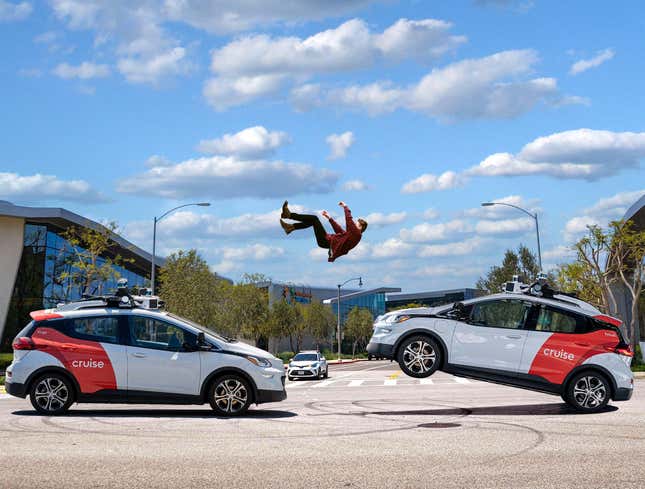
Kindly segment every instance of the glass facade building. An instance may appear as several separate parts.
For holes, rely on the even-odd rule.
[[[117,255],[123,258],[121,266],[112,265],[114,274],[107,279],[88,284],[84,283],[84,273],[74,265],[79,263],[78,256],[86,251],[78,246],[74,246],[63,237],[66,229],[79,223],[43,219],[35,220],[24,219],[23,246],[19,258],[12,291],[8,300],[4,325],[0,330],[0,351],[11,351],[11,340],[30,320],[30,311],[55,307],[58,303],[78,300],[84,294],[103,294],[112,292],[116,287],[118,278],[127,278],[129,287],[149,285],[150,268],[151,264],[144,252],[114,234],[112,246],[102,256],[98,257],[96,265],[100,267],[108,260],[113,260]],[[87,227],[97,227],[98,225],[78,216]]]
[[[386,307],[388,311],[408,306],[414,304],[429,307],[433,307],[471,299],[481,296],[483,291],[476,289],[468,288],[458,289],[433,291],[405,294],[388,294],[386,301]]]

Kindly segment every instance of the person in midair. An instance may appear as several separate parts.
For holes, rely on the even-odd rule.
[[[318,246],[328,250],[328,261],[333,262],[338,258],[346,254],[358,245],[362,237],[363,232],[367,229],[368,223],[363,219],[358,219],[356,224],[352,217],[351,211],[347,205],[343,202],[339,202],[339,206],[343,207],[345,215],[346,225],[344,230],[325,210],[321,214],[328,219],[334,231],[332,234],[327,233],[319,218],[315,215],[301,214],[291,212],[288,207],[288,203],[286,200],[282,207],[282,212],[280,222],[282,227],[287,235],[296,230],[305,229],[313,226],[314,232]],[[285,222],[284,219],[289,219],[297,222],[292,224]]]

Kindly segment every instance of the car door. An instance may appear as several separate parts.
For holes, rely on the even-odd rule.
[[[128,390],[132,393],[138,391],[171,394],[198,395],[200,391],[201,365],[199,351],[191,346],[187,348],[183,345],[196,345],[197,339],[195,334],[175,324],[153,317],[133,314],[129,316],[129,341],[127,349],[128,365]]]
[[[592,331],[588,318],[581,314],[544,304],[535,306],[534,317],[528,336],[523,355],[520,371],[533,376],[537,376],[552,383],[558,384],[562,383],[571,370],[577,365],[593,354],[605,352],[605,343],[611,344],[616,342],[617,336],[615,332],[601,331]]]
[[[530,308],[530,304],[518,299],[500,299],[476,303],[471,306],[469,318],[465,321],[457,321],[453,336],[450,360],[452,364],[516,373],[519,368],[522,356],[522,352],[528,332],[524,327]]]

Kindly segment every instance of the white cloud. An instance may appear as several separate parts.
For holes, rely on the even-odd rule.
[[[497,220],[482,220],[476,223],[475,230],[479,235],[511,235],[528,232],[535,229],[535,222],[532,218],[526,217],[519,217],[521,218]]]
[[[520,211],[506,205],[497,205],[493,206],[482,206],[475,208],[467,209],[464,213],[465,216],[483,218],[490,220],[501,219],[505,219],[513,215],[517,215]],[[508,204],[522,208],[534,213],[540,209],[537,206],[538,200],[534,199],[526,201],[521,195],[510,195],[504,197],[492,199],[489,202]]]
[[[418,256],[424,258],[432,257],[455,256],[472,255],[477,253],[485,242],[485,240],[480,237],[476,236],[461,241],[442,244],[430,245],[423,246],[419,249]]]
[[[541,175],[567,179],[596,180],[600,178],[617,174],[624,170],[640,167],[641,160],[645,158],[645,132],[616,132],[583,128],[553,134],[538,138],[524,146],[519,153],[496,153],[487,157],[477,165],[459,173],[448,171],[441,175],[425,174],[404,185],[402,192],[407,193],[426,192],[453,188],[468,181],[470,177],[528,176]]]
[[[605,49],[598,52],[593,58],[580,60],[576,62],[571,66],[570,71],[570,75],[576,75],[583,72],[588,70],[599,66],[607,61],[611,60],[615,54],[614,50],[610,49]]]
[[[616,220],[622,218],[629,207],[645,194],[645,189],[642,190],[621,192],[610,197],[600,199],[592,206],[582,211],[582,215],[576,216],[567,221],[563,233],[566,242],[575,242],[587,232],[588,226],[598,226],[605,227],[612,220]]]
[[[451,23],[432,19],[416,20],[400,19],[382,33],[373,33],[365,22],[359,19],[352,19],[334,28],[319,32],[305,39],[297,37],[273,37],[263,34],[252,35],[239,38],[212,52],[211,70],[215,77],[205,83],[204,95],[217,110],[222,110],[280,90],[287,83],[299,83],[316,75],[360,69],[372,66],[378,61],[400,61],[412,57],[424,60],[433,59],[455,48],[466,40],[463,36],[450,35]],[[319,104],[320,88],[315,84],[307,84],[291,90],[291,99],[298,110],[307,110]],[[261,89],[243,91],[240,86],[261,85]],[[244,96],[227,100],[225,94],[239,94]],[[351,94],[340,97],[347,99]]]
[[[402,193],[410,194],[434,191],[435,190],[444,190],[457,188],[461,185],[463,180],[460,175],[453,171],[447,171],[438,176],[431,174],[425,174],[404,184],[401,190]]]
[[[149,168],[160,167],[167,167],[172,166],[175,164],[165,157],[161,155],[152,155],[145,161],[145,166]]]
[[[433,220],[438,218],[440,214],[439,213],[436,209],[432,208],[429,208],[424,211],[423,215],[422,215],[425,220]]]
[[[234,155],[243,158],[262,158],[272,155],[277,149],[290,141],[290,137],[287,133],[279,131],[270,131],[262,126],[254,126],[242,130],[234,134],[227,134],[215,139],[200,141],[197,149],[202,152],[207,153],[229,155]]]
[[[212,52],[211,70],[219,76],[252,76],[272,74],[280,74],[294,77],[350,70],[370,66],[380,58],[398,61],[411,57],[433,59],[453,49],[466,40],[462,37],[449,35],[452,24],[443,21],[428,19],[416,21],[401,19],[380,34],[372,33],[367,23],[359,19],[352,19],[335,28],[322,31],[305,39],[294,37],[281,37],[275,38],[262,34],[242,37]]]
[[[117,188],[119,192],[170,198],[204,197],[216,200],[247,197],[260,198],[281,198],[298,194],[327,193],[333,190],[338,180],[338,174],[326,169],[317,169],[310,165],[277,161],[255,160],[244,160],[234,157],[213,156],[186,160],[171,166],[152,167],[144,173],[119,181]]]
[[[520,79],[531,74],[539,59],[534,50],[511,50],[497,53],[483,58],[462,60],[432,71],[415,84],[405,87],[398,87],[389,82],[377,82],[362,86],[358,85],[332,91],[329,96],[330,100],[338,105],[364,110],[373,115],[403,108],[448,121],[484,118],[512,118],[528,111],[542,101],[553,104],[574,103],[576,99],[564,99],[558,92],[556,79],[550,78]]]
[[[405,228],[400,230],[400,236],[404,241],[413,242],[429,242],[446,240],[461,234],[468,233],[473,231],[472,227],[468,222],[461,220],[454,220],[443,223],[429,224],[431,223],[422,223],[417,225],[410,229]]]
[[[64,79],[75,79],[73,78],[84,80],[96,78],[103,78],[110,75],[110,70],[107,64],[97,64],[90,62],[82,62],[80,65],[74,66],[67,63],[61,63],[54,68],[53,73],[57,76]]]
[[[349,180],[344,183],[342,187],[343,191],[365,191],[370,189],[370,186],[362,180]]]
[[[280,247],[273,247],[258,243],[242,247],[228,247],[219,249],[215,251],[216,255],[221,256],[223,261],[240,261],[244,260],[263,261],[284,255],[284,249]]]
[[[0,198],[21,201],[68,201],[84,203],[94,203],[107,201],[104,196],[91,187],[89,183],[83,180],[62,180],[55,176],[38,174],[23,176],[16,173],[2,172],[0,176]]]
[[[409,254],[413,251],[413,246],[400,239],[392,238],[380,243],[372,246],[372,256],[375,258],[393,258],[405,256]]]
[[[416,269],[413,273],[414,276],[421,277],[433,277],[439,279],[445,279],[445,277],[458,277],[475,276],[481,274],[481,267],[443,264],[444,265],[431,265]]]
[[[543,252],[542,251],[542,256],[543,260],[547,261],[558,262],[566,261],[574,257],[575,257],[575,252],[569,246],[559,245]]]
[[[335,160],[345,158],[349,149],[355,142],[355,136],[350,130],[341,134],[332,134],[327,137],[326,141],[330,148],[330,154],[328,157],[329,160]]]
[[[4,0],[0,0],[0,22],[5,22],[20,21],[26,19],[32,13],[33,9],[32,5],[27,2],[12,3]]]
[[[381,213],[372,213],[368,215],[364,218],[370,226],[383,227],[391,225],[398,224],[406,220],[409,215],[404,211],[402,212],[395,212],[387,214]]]
[[[279,89],[282,83],[284,77],[281,75],[262,75],[260,76],[242,77],[230,79],[228,78],[213,78],[205,82],[203,89],[203,95],[209,104],[217,111],[224,111],[231,107],[241,105],[262,96],[267,95]]]
[[[120,73],[131,83],[157,85],[161,80],[166,78],[188,74],[192,71],[193,67],[192,63],[187,60],[187,52],[185,48],[181,47],[173,47],[166,50],[154,53],[137,54],[119,59],[117,66]]]

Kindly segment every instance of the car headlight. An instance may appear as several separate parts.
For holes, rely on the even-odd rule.
[[[320,365],[316,362],[314,363],[312,363],[311,366],[312,368],[316,368]]]
[[[393,315],[395,316],[390,316],[386,321],[387,324],[396,324],[404,322],[412,318],[408,315]]]
[[[267,359],[259,357],[250,356],[246,356],[247,361],[248,360],[255,365],[262,368],[271,367],[271,362]]]

